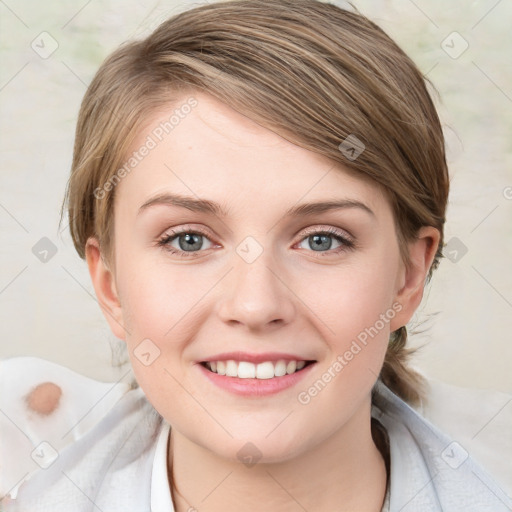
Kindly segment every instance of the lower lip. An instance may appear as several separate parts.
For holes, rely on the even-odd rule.
[[[292,387],[309,374],[311,370],[316,363],[313,363],[306,366],[301,370],[295,373],[269,379],[260,379],[252,378],[244,379],[236,377],[230,377],[212,372],[207,369],[201,364],[197,364],[201,372],[213,383],[221,388],[238,395],[247,396],[266,396],[271,395]]]

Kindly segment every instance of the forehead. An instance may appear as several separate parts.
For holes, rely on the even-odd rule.
[[[384,199],[380,188],[368,179],[359,177],[326,157],[298,146],[206,93],[194,91],[181,96],[149,116],[130,149],[129,154],[140,153],[144,146],[150,147],[131,170],[128,176],[119,183],[116,192],[116,204],[128,198],[131,204],[140,206],[149,196],[171,190],[184,195],[239,202],[247,207],[254,201],[288,204],[301,200],[339,198],[348,195],[353,199],[366,199],[376,210]]]

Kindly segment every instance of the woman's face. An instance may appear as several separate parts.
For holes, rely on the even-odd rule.
[[[324,157],[294,145],[202,92],[186,96],[151,118],[133,147],[139,156],[136,164],[116,187],[113,279],[89,246],[88,259],[94,284],[115,335],[126,340],[136,378],[152,404],[176,431],[194,443],[224,457],[242,460],[246,456],[268,461],[286,460],[306,452],[344,428],[355,432],[360,421],[368,422],[370,393],[382,366],[390,332],[405,324],[419,300],[409,289],[411,279],[401,263],[391,207],[379,188],[350,174]],[[204,362],[214,362],[217,370],[227,375],[212,372]],[[181,107],[193,95],[192,108]],[[179,115],[166,125],[177,108]],[[418,261],[425,259],[422,248]]]

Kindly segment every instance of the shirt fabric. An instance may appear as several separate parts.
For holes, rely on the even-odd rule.
[[[140,388],[133,389],[127,384],[99,383],[53,363],[39,359],[19,357],[0,361],[0,498],[0,510],[7,512],[126,512],[174,512],[167,474],[167,452],[170,427],[149,402]],[[439,511],[490,512],[512,511],[512,501],[485,471],[474,462],[461,445],[447,437],[378,380],[374,389],[372,415],[385,429],[389,441],[390,457],[390,471],[387,495],[382,512],[435,512]],[[23,399],[34,385],[43,382],[56,382],[63,391],[58,420],[50,416],[42,418],[28,412]],[[65,397],[75,397],[66,403]]]

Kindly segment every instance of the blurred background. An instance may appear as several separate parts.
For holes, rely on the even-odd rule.
[[[40,356],[101,381],[115,381],[125,372],[112,364],[122,356],[122,343],[114,339],[96,301],[85,263],[75,254],[65,221],[59,229],[59,213],[70,168],[75,125],[80,102],[92,77],[103,59],[125,40],[146,35],[167,17],[195,6],[202,2],[162,0],[49,0],[40,3],[27,0],[1,0],[0,5],[1,40],[0,97],[2,165],[0,171],[0,314],[1,336],[0,359],[18,355]],[[440,93],[436,100],[446,133],[452,186],[446,229],[446,254],[410,327],[424,331],[411,336],[411,345],[423,347],[414,356],[414,365],[427,376],[453,385],[512,393],[512,271],[512,129],[511,2],[492,0],[371,0],[354,1],[355,6],[389,33],[418,65]]]

